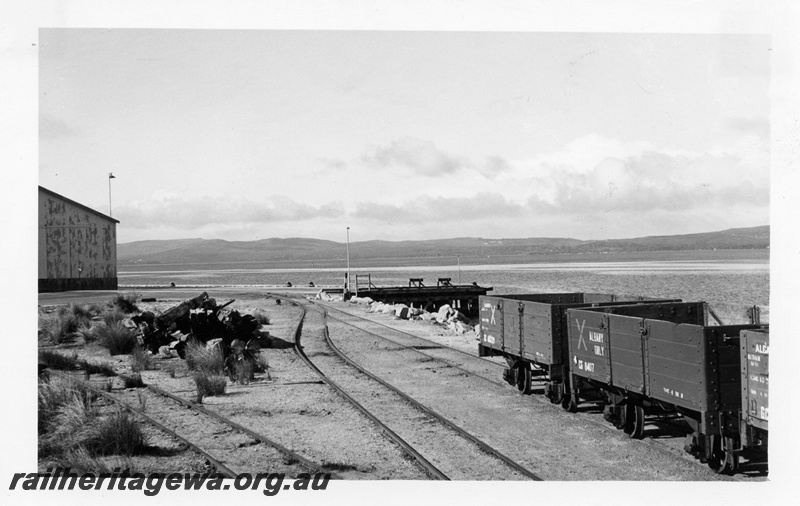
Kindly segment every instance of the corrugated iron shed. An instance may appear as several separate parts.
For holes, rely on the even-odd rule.
[[[39,186],[38,199],[39,208],[38,239],[39,251],[38,266],[39,292],[74,290],[117,289],[117,260],[116,227],[118,220],[97,211],[45,188]]]

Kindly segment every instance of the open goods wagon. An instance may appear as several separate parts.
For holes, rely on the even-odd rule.
[[[702,302],[666,302],[653,304],[567,309],[571,392],[572,402],[576,404],[585,399],[605,398],[604,416],[632,437],[642,438],[646,415],[666,416],[680,414],[694,430],[687,438],[686,449],[717,470],[729,472],[736,469],[742,404],[742,370],[739,332],[762,328],[757,325],[708,326],[708,306]]]
[[[741,356],[742,395],[740,427],[740,451],[756,452],[765,452],[768,444],[768,398],[769,376],[769,329],[760,329],[758,330],[742,330],[739,341]]]
[[[526,394],[531,392],[532,376],[547,376],[545,395],[554,403],[561,403],[564,408],[574,411],[575,405],[571,401],[569,385],[569,372],[566,309],[571,308],[626,304],[635,304],[653,300],[640,297],[592,293],[546,293],[542,294],[524,294],[481,296],[479,301],[480,317],[480,333],[479,356],[503,356],[509,365],[504,374],[504,379]]]

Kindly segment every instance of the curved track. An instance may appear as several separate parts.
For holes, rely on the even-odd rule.
[[[67,374],[61,373],[57,371],[50,370],[47,372],[72,381],[80,382],[85,387],[94,393],[118,405],[143,419],[150,424],[173,437],[194,451],[204,456],[216,469],[220,473],[229,478],[235,478],[237,473],[220,462],[207,452],[187,439],[181,436],[171,429],[165,426],[139,409],[137,409],[127,403],[104,391],[96,388],[87,382],[79,380]]]
[[[539,476],[441,415],[387,382],[368,371],[345,355],[332,341],[329,334],[327,324],[327,310],[324,306],[311,304],[316,310],[320,312],[324,320],[324,338],[327,345],[335,354],[351,368],[366,376],[372,381],[378,383],[397,397],[395,403],[403,403],[411,406],[415,412],[419,413],[416,418],[424,417],[427,421],[428,426],[437,425],[441,427],[436,437],[437,443],[453,449],[454,454],[456,446],[471,453],[464,453],[461,462],[465,459],[481,459],[493,462],[492,467],[502,469],[506,477],[518,477],[513,479],[521,479],[542,480]],[[476,479],[473,474],[470,479]]]
[[[156,396],[177,404],[207,418],[211,419],[225,427],[228,432],[237,432],[250,437],[253,441],[241,442],[239,448],[247,447],[250,454],[255,453],[264,460],[269,456],[263,453],[267,446],[272,454],[272,462],[283,461],[284,466],[290,469],[299,467],[314,473],[330,473],[331,478],[340,479],[341,477],[310,461],[301,455],[291,450],[263,435],[255,432],[221,415],[152,385],[145,385],[144,389]],[[139,409],[126,402],[115,395],[98,389],[87,382],[66,374],[55,371],[48,371],[80,383],[105,398],[134,413],[160,429],[175,437],[206,457],[226,476],[234,478],[237,474],[230,464],[225,465],[220,462],[224,460],[219,454],[215,458],[208,451],[158,420],[146,413],[143,409]],[[216,453],[228,453],[231,461],[229,450],[216,449]],[[152,410],[154,399],[145,399]],[[296,475],[297,471],[287,474]],[[173,420],[177,425],[181,422]],[[122,392],[123,395],[132,392]]]
[[[444,480],[450,479],[444,473],[426,459],[415,449],[350,395],[316,366],[310,359],[305,352],[301,344],[302,325],[306,314],[306,307],[293,301],[291,302],[301,308],[302,314],[300,322],[295,333],[295,350],[298,355],[321,379],[355,407],[358,410],[378,426],[385,436],[397,444],[423,468],[428,473],[435,479]]]

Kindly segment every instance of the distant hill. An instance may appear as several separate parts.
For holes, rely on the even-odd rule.
[[[718,249],[763,249],[769,247],[770,235],[770,226],[761,226],[759,227],[731,229],[715,232],[669,236],[651,236],[639,238],[620,240],[588,241],[576,247],[574,252],[626,252],[649,251],[699,250]]]
[[[653,236],[629,239],[594,241],[586,241],[564,238],[491,239],[475,238],[460,238],[418,241],[363,241],[350,243],[351,260],[361,259],[454,256],[469,257],[563,253],[635,252],[725,249],[764,249],[769,247],[770,230],[768,226],[732,229],[715,232],[668,236]],[[213,263],[247,263],[293,261],[327,261],[343,259],[345,255],[345,243],[303,238],[275,238],[244,242],[243,241],[192,239],[140,241],[118,244],[118,261],[119,265]]]

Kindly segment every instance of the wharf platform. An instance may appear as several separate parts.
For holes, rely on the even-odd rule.
[[[451,283],[451,278],[438,278],[436,286],[425,286],[422,278],[410,278],[408,286],[400,286],[380,287],[373,284],[369,275],[356,275],[355,291],[351,295],[359,297],[369,297],[374,300],[392,304],[400,303],[430,311],[434,311],[443,305],[447,304],[467,315],[477,314],[479,297],[492,290],[492,287],[483,287],[474,283],[466,285]]]

